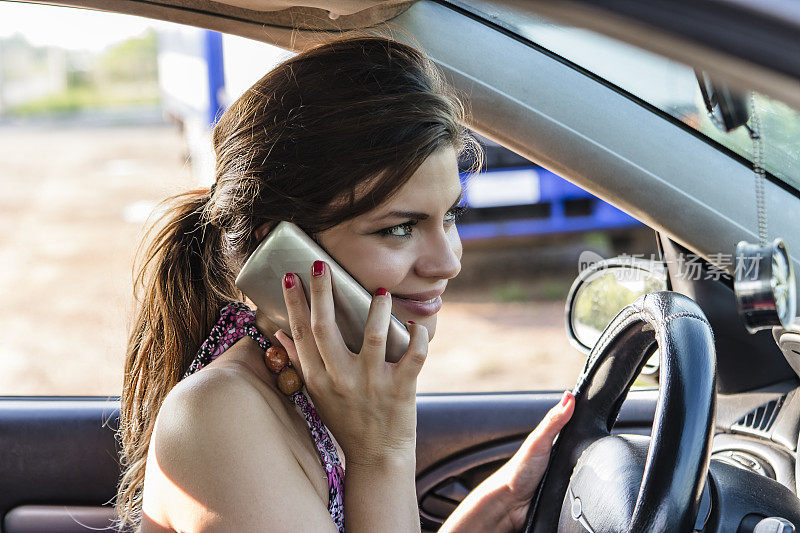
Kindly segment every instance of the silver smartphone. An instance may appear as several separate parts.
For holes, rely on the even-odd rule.
[[[289,222],[280,222],[263,240],[247,260],[235,282],[236,286],[266,315],[289,335],[291,331],[282,288],[283,274],[290,272],[300,277],[309,304],[310,273],[313,262],[317,260],[325,261],[330,268],[336,321],[346,345],[353,353],[359,353],[363,342],[364,330],[372,298],[371,294],[329,256],[319,245],[297,226]],[[405,326],[392,315],[388,332],[385,361],[398,362],[409,346],[410,336]]]

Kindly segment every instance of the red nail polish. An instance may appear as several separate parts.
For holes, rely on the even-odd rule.
[[[316,260],[318,261],[314,261],[312,269],[312,275],[316,277],[317,277],[321,276],[324,272],[324,262],[322,261]]]
[[[384,288],[379,288],[375,291],[375,295],[378,296],[384,295],[388,294],[388,291]]]
[[[567,391],[565,391],[562,396],[560,403],[561,408],[562,407],[566,406],[568,400],[571,395],[571,393]]]
[[[293,287],[295,284],[295,277],[293,273],[286,273],[284,276],[284,284],[285,288],[289,289]]]
[[[409,320],[408,323],[409,324],[417,324],[413,321]]]

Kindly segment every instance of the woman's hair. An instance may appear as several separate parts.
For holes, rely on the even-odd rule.
[[[147,453],[156,416],[166,395],[179,381],[225,305],[245,299],[233,282],[243,263],[257,245],[256,229],[263,224],[291,221],[312,235],[375,208],[402,186],[431,154],[450,145],[460,154],[471,153],[477,169],[483,161],[479,145],[462,126],[465,110],[430,59],[414,48],[383,36],[342,37],[302,52],[269,71],[226,110],[212,131],[216,157],[215,186],[183,192],[164,201],[166,208],[147,233],[152,235],[134,279],[135,310],[128,340],[121,405],[119,433],[123,471],[116,502],[121,524],[137,526],[141,519],[141,498]]]

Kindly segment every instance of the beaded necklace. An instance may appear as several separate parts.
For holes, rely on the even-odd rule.
[[[328,481],[329,497],[328,510],[339,532],[344,533],[344,470],[328,430],[317,414],[312,402],[302,390],[302,382],[293,368],[284,349],[278,346],[272,346],[270,342],[255,326],[255,312],[242,302],[233,302],[221,309],[219,321],[214,325],[208,338],[204,341],[183,377],[186,377],[201,369],[214,360],[237,341],[247,335],[254,339],[265,352],[265,364],[271,372],[278,374],[278,386],[289,398],[305,419],[321,463],[325,470]]]

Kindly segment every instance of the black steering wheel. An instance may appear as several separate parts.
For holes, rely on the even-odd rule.
[[[642,296],[621,311],[606,328],[591,353],[575,388],[576,406],[572,418],[559,435],[553,449],[549,465],[528,513],[525,533],[580,532],[685,532],[693,530],[707,474],[716,401],[715,386],[715,350],[711,327],[697,304],[688,297],[675,292],[663,291]],[[656,345],[660,352],[660,388],[651,437],[609,434],[629,389]]]

